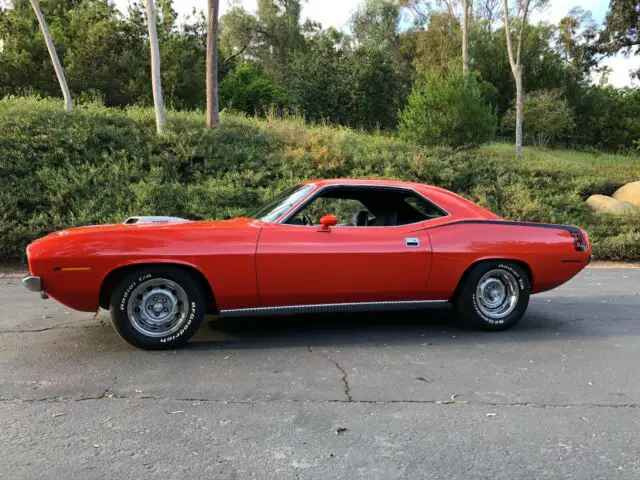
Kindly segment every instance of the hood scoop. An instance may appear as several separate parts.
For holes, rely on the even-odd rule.
[[[176,217],[162,216],[133,216],[126,219],[122,224],[144,224],[167,223],[180,223],[189,222],[189,220]]]

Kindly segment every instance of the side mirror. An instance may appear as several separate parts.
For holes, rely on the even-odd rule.
[[[332,226],[335,226],[337,223],[337,219],[336,215],[328,214],[323,216],[320,220],[321,226],[318,231],[323,232],[330,232]]]

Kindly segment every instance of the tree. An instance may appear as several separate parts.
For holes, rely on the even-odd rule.
[[[609,8],[605,20],[605,26],[600,35],[598,42],[600,52],[609,55],[614,55],[621,51],[627,55],[632,53],[636,55],[640,55],[640,2],[637,0],[610,0]],[[640,77],[640,69],[634,74]]]
[[[35,13],[41,28],[49,54],[63,95],[65,108],[66,111],[71,111],[72,107],[72,100],[70,91],[59,59],[44,17],[40,8],[38,0],[30,0]]]
[[[248,63],[241,63],[221,82],[219,92],[221,104],[226,108],[252,115],[264,116],[272,107],[279,110],[287,104],[286,94],[283,88],[273,84],[270,80],[263,76],[256,65]]]
[[[558,90],[540,90],[526,94],[523,104],[523,117],[527,132],[531,137],[534,144],[538,147],[543,148],[547,146],[553,137],[567,133],[572,130],[575,125],[573,112]],[[503,122],[507,126],[513,128],[516,113],[512,108],[505,116]]]
[[[486,23],[486,27],[488,31],[492,31],[494,25],[498,18],[500,14],[500,6],[501,0],[477,0],[476,7],[474,15],[477,20],[482,20]]]
[[[564,57],[565,63],[570,64],[577,70],[583,72],[588,75],[593,67],[597,64],[596,55],[594,44],[598,34],[597,25],[593,19],[590,12],[579,7],[573,7],[566,16],[561,19],[558,25],[558,46]]]
[[[416,33],[416,40],[415,53],[413,56],[413,63],[416,69],[419,74],[435,68],[443,72],[447,71],[452,58],[456,58],[460,55],[461,45],[461,29],[460,24],[456,18],[446,13],[435,13],[430,16],[428,27],[426,30],[422,30]]]
[[[469,46],[469,29],[470,13],[472,0],[463,0],[462,27],[462,48],[463,76],[465,77],[465,81],[468,76],[469,70],[469,54],[468,50]]]
[[[407,105],[400,115],[400,134],[402,138],[431,146],[446,145],[456,147],[468,147],[480,144],[491,139],[495,133],[496,123],[496,116],[485,100],[483,93],[483,82],[477,74],[470,74],[466,80],[466,84],[459,65],[452,66],[449,74],[444,78],[439,70],[428,71],[416,85],[409,96]]]
[[[218,50],[217,46],[218,26],[219,0],[208,0],[207,46],[207,68],[206,80],[207,102],[206,122],[208,127],[213,127],[218,125],[220,121],[219,116],[218,93],[218,81],[217,56]]]
[[[147,0],[146,4],[147,20],[149,35],[151,58],[151,71],[153,98],[155,110],[157,133],[162,134],[164,130],[165,120],[164,104],[162,95],[161,76],[159,45],[156,24],[156,16],[154,2],[153,0]]]
[[[522,116],[523,98],[522,67],[521,58],[523,41],[528,18],[530,11],[537,6],[542,6],[546,0],[516,0],[516,17],[519,29],[518,31],[516,51],[514,52],[510,22],[509,0],[504,0],[503,8],[504,20],[504,25],[509,63],[515,81],[516,89],[516,100],[515,105],[516,111],[515,152],[517,157],[522,157],[522,149],[523,121]]]

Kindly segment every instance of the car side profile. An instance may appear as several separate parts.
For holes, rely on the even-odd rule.
[[[574,226],[508,221],[455,194],[440,188],[415,183],[385,180],[336,179],[308,181],[294,186],[247,217],[221,221],[192,221],[167,217],[132,217],[123,224],[69,228],[34,241],[27,249],[30,275],[23,280],[26,287],[76,310],[94,312],[100,307],[110,310],[115,329],[124,340],[139,348],[173,348],[188,342],[207,313],[228,317],[322,312],[420,309],[430,305],[452,303],[458,316],[469,325],[498,331],[515,325],[524,315],[531,294],[553,289],[578,274],[591,260],[591,249],[586,232]]]

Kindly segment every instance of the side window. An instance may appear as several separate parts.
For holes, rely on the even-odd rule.
[[[411,196],[407,196],[404,200],[407,204],[417,211],[423,216],[423,220],[426,219],[432,219],[442,217],[445,213],[439,208],[430,202],[426,201],[423,197],[413,195]]]
[[[364,215],[359,212],[367,212],[367,216],[372,216],[364,205],[359,200],[346,198],[321,197],[316,199],[302,208],[289,223],[303,225],[319,225],[321,217],[327,214],[332,214],[336,216],[338,220],[338,225],[344,225],[355,226],[357,214]]]
[[[406,188],[401,188],[370,186],[340,186],[331,188],[314,198],[297,212],[293,218],[289,218],[286,223],[300,225],[319,225],[321,217],[327,214],[332,214],[337,217],[339,226],[378,227],[407,225],[440,217],[446,215],[444,211],[418,193]]]

